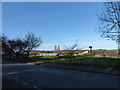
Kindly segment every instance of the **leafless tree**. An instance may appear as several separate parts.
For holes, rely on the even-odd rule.
[[[40,46],[42,42],[41,38],[36,36],[34,33],[30,33],[30,31],[25,37],[24,41],[26,42],[26,46],[25,50],[26,54],[25,57],[26,55],[26,60],[28,58],[30,51]]]
[[[118,44],[118,53],[120,56],[120,2],[116,0],[117,1],[113,0],[107,0],[109,1],[105,2],[105,6],[104,11],[100,14],[98,16],[100,22],[99,25],[99,32],[100,32],[102,37],[112,40],[116,41]]]
[[[67,50],[67,55],[69,56],[73,56],[74,54],[74,50],[77,46],[77,44],[74,44],[70,46],[70,47],[65,45],[66,49],[64,50]]]
[[[74,51],[75,49],[78,45],[78,40],[76,40],[76,42],[69,46],[64,45],[66,52],[67,50],[67,55],[69,56],[73,56],[74,55]]]
[[[69,46],[64,45],[65,49],[63,50],[66,50],[66,56],[68,56],[70,60],[70,64],[72,61],[72,59],[74,55],[76,47],[78,46],[78,40],[76,40],[76,42]]]

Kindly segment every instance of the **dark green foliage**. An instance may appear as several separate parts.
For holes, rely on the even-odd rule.
[[[10,60],[11,59],[19,60],[20,59],[21,60],[28,59],[29,54],[31,50],[37,48],[39,45],[40,47],[41,41],[40,37],[36,37],[35,34],[31,33],[28,33],[24,39],[21,38],[9,39],[4,35],[2,35],[2,52],[4,52],[3,56],[8,56]]]

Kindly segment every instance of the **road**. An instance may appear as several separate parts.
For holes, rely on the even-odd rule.
[[[1,88],[35,88],[36,90],[40,90],[42,88],[117,88],[119,87],[119,83],[120,81],[119,76],[115,76],[111,75],[101,74],[86,72],[77,71],[73,70],[68,70],[56,68],[48,67],[44,67],[37,65],[33,65],[18,63],[13,63],[3,62],[2,67],[2,83],[3,87]]]

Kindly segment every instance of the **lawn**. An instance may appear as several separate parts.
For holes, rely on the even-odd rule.
[[[101,57],[87,56],[72,57],[64,57],[50,56],[30,56],[29,59],[31,61],[37,61],[50,62],[54,63],[67,64],[77,65],[86,66],[92,66],[107,67],[120,67],[120,58],[105,57]]]

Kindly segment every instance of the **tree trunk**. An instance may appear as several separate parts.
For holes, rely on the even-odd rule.
[[[118,57],[120,57],[120,42],[118,42]]]
[[[25,59],[28,60],[29,52],[27,52],[26,57]]]
[[[120,25],[118,24],[118,57],[120,57]],[[119,18],[120,19],[120,18]],[[119,21],[120,21],[120,20]]]
[[[11,59],[11,54],[8,54],[8,58]]]

